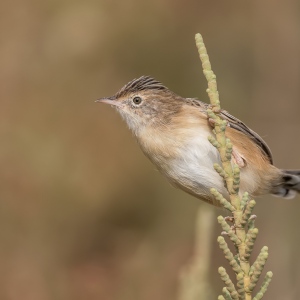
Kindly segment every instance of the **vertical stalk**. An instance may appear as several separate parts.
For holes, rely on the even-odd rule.
[[[247,192],[241,198],[239,194],[240,174],[239,167],[232,162],[232,150],[233,146],[230,141],[226,136],[226,132],[227,122],[219,116],[221,110],[217,85],[216,76],[212,70],[208,55],[201,34],[196,34],[195,40],[202,63],[203,71],[208,83],[208,87],[207,92],[210,99],[211,105],[207,110],[208,117],[214,120],[214,137],[209,137],[209,141],[218,149],[221,158],[222,166],[214,165],[215,169],[225,181],[226,186],[229,196],[229,201],[222,196],[219,192],[212,188],[211,192],[221,205],[232,213],[233,218],[234,227],[230,227],[222,216],[217,217],[224,231],[229,237],[234,244],[237,250],[237,257],[233,255],[222,237],[218,238],[219,245],[236,274],[237,284],[236,288],[223,267],[218,268],[220,275],[226,286],[223,290],[223,296],[219,296],[219,299],[231,299],[252,300],[252,292],[262,272],[263,268],[268,256],[267,247],[263,248],[261,253],[253,265],[251,267],[249,259],[258,233],[258,229],[254,228],[254,219],[251,214],[255,204],[254,200],[249,200]],[[260,291],[254,299],[261,299],[267,288],[272,277],[272,273],[268,272],[266,278]]]

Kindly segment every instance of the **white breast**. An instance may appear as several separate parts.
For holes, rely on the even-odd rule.
[[[167,176],[171,182],[188,192],[195,195],[210,195],[210,188],[214,187],[223,194],[227,195],[223,181],[219,174],[214,170],[213,165],[215,163],[221,164],[219,154],[217,150],[208,140],[209,133],[204,130],[202,132],[197,130],[193,136],[187,140],[187,141],[177,157],[172,159],[169,163],[169,169],[165,171]]]

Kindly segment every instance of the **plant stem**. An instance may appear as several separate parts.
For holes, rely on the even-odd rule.
[[[232,213],[234,224],[233,229],[227,224],[226,220],[221,216],[218,217],[218,221],[237,249],[237,260],[238,266],[232,260],[233,256],[223,238],[218,238],[219,244],[225,255],[236,274],[238,283],[236,289],[224,268],[219,268],[219,272],[223,281],[227,285],[224,291],[224,297],[220,295],[219,299],[228,299],[228,289],[233,299],[252,300],[252,292],[262,271],[268,255],[266,249],[251,268],[249,260],[258,232],[257,228],[253,228],[253,217],[251,220],[251,214],[255,204],[254,200],[249,201],[248,193],[245,193],[241,199],[239,194],[240,174],[240,168],[232,162],[232,152],[233,146],[230,141],[226,136],[227,121],[222,119],[219,115],[221,110],[217,85],[216,76],[212,70],[208,55],[201,34],[196,34],[195,40],[203,67],[203,71],[208,83],[208,87],[207,92],[210,99],[211,105],[207,110],[208,117],[214,120],[214,137],[210,136],[209,141],[218,149],[222,163],[222,167],[216,164],[214,168],[225,181],[229,197],[230,202],[226,199],[215,189],[211,189],[211,192],[221,205]],[[259,294],[255,297],[260,300],[267,288],[272,277],[272,273],[266,273],[268,274]],[[250,274],[252,267],[254,275]]]

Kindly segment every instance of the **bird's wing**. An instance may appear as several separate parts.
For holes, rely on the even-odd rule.
[[[253,140],[266,155],[272,165],[273,163],[273,159],[271,151],[267,144],[260,136],[241,121],[224,110],[222,110],[220,114],[220,118],[227,120],[230,127],[235,129],[241,132],[246,135]]]
[[[273,160],[271,151],[267,144],[260,136],[241,121],[227,112],[226,110],[221,110],[220,114],[219,115],[220,117],[228,122],[228,126],[243,133],[256,143],[266,156],[269,160],[271,164],[273,164]],[[210,105],[197,99],[195,99],[187,98],[187,102],[192,105],[198,107],[206,114],[206,110]]]

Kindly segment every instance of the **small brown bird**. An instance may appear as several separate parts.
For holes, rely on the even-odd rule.
[[[228,193],[224,186],[223,180],[214,169],[213,163],[221,164],[219,153],[216,149],[208,140],[208,136],[212,135],[213,125],[208,118],[206,111],[209,105],[194,98],[184,98],[175,94],[158,81],[148,76],[143,76],[131,81],[112,97],[102,98],[96,101],[114,106],[124,119],[136,138],[142,150],[145,154],[169,180],[175,186],[200,199],[215,205],[219,205],[209,191],[213,186],[228,199]],[[240,195],[247,191],[251,196],[256,196],[270,193],[274,195],[292,199],[300,189],[300,170],[280,170],[274,166],[270,149],[261,137],[242,122],[223,109],[219,116],[228,121],[228,127],[226,133],[233,145],[233,152],[232,161],[240,166],[241,170]]]

